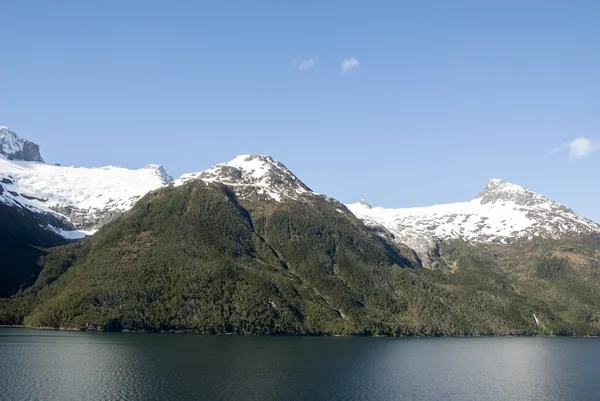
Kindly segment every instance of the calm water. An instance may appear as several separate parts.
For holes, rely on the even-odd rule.
[[[369,400],[408,399],[480,400],[484,399],[515,400],[591,400],[600,398],[600,339],[564,338],[434,338],[412,339],[374,338],[317,338],[253,337],[63,332],[0,328],[0,400],[158,400],[181,399],[232,400],[240,399],[257,400]]]

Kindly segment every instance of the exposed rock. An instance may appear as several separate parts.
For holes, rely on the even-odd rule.
[[[180,185],[190,180],[199,179],[206,182],[220,182],[228,186],[239,196],[245,199],[252,198],[269,201],[279,201],[286,198],[297,199],[299,196],[313,192],[281,163],[268,156],[258,155],[241,155],[229,162],[215,165],[207,170],[200,172],[182,175],[179,179],[175,181],[175,185]]]
[[[600,225],[575,213],[570,209],[544,196],[525,189],[526,188],[497,179],[492,179],[483,191],[472,201],[415,208],[390,209],[379,207],[372,208],[364,202],[358,202],[347,206],[356,216],[381,233],[382,226],[393,234],[397,242],[403,243],[414,249],[426,264],[435,259],[435,248],[431,246],[441,240],[461,239],[473,243],[488,243],[505,244],[520,238],[530,239],[537,236],[556,239],[561,237],[582,234],[600,233]]]
[[[11,160],[18,160],[39,162],[43,162],[38,145],[26,139],[19,137],[12,131],[6,127],[0,127],[0,154]]]
[[[162,165],[150,164],[149,164],[143,168],[152,171],[155,175],[161,178],[163,182],[163,184],[168,184],[172,182],[173,181],[173,177],[168,174]]]
[[[371,205],[363,198],[359,198],[361,199],[357,203],[368,209],[372,209]]]

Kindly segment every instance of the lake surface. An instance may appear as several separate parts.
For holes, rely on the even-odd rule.
[[[439,400],[591,400],[600,398],[600,339],[590,338],[414,338],[250,337],[46,331],[0,328],[0,400],[159,400],[182,399],[231,400],[372,400],[406,399]]]

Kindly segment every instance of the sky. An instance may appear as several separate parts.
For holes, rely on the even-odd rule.
[[[122,165],[131,169],[161,163],[172,176],[201,170],[247,153],[267,154],[282,162],[312,189],[350,204],[364,197],[372,206],[413,207],[473,199],[491,178],[501,178],[550,197],[600,223],[600,1],[519,0],[461,1],[196,1],[192,2],[114,1],[0,1],[0,124],[39,144],[45,161],[78,166]]]

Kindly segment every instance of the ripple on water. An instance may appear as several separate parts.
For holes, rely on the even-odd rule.
[[[166,400],[171,399],[252,400],[323,399],[358,400],[416,399],[474,400],[487,399],[510,400],[580,400],[595,399],[600,392],[597,376],[600,366],[600,339],[562,338],[440,338],[418,339],[368,338],[254,337],[135,334],[131,333],[94,333],[0,329],[0,400]]]

